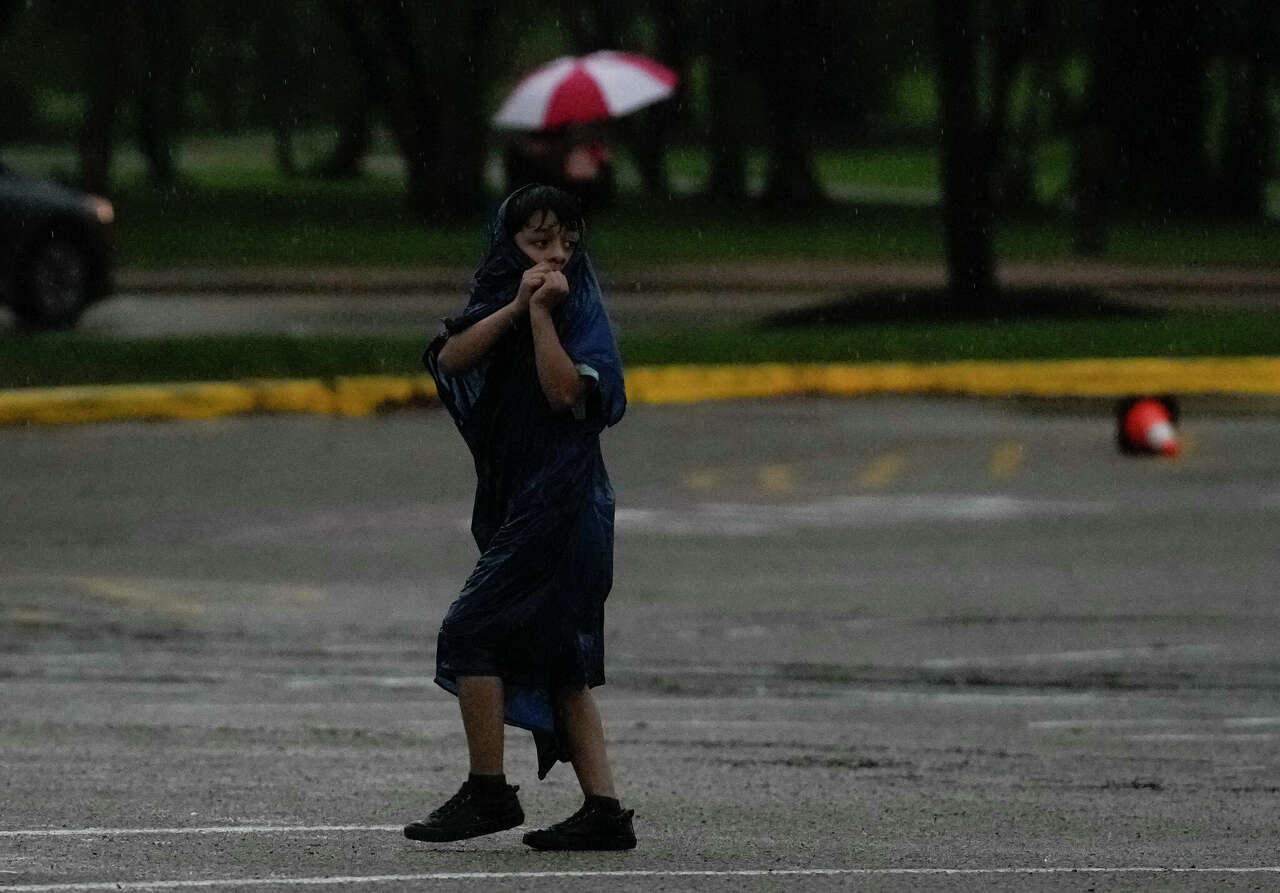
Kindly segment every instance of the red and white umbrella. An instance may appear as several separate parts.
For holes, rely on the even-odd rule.
[[[515,88],[494,117],[496,126],[512,129],[539,130],[621,116],[671,96],[679,79],[673,71],[645,56],[611,51],[601,51],[580,57],[562,56],[529,73]]]

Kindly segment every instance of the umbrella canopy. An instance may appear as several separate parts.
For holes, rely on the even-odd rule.
[[[494,118],[496,126],[512,129],[539,130],[621,116],[670,96],[678,81],[676,74],[661,64],[641,55],[608,51],[600,51],[581,57],[561,57],[531,72],[513,89]]]

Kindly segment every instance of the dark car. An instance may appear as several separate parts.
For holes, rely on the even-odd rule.
[[[112,287],[111,228],[115,211],[110,201],[50,182],[20,176],[0,163],[0,301],[9,305],[22,323],[33,328],[65,328],[73,325],[88,306],[108,295]]]

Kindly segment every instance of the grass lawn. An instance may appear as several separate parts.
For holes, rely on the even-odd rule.
[[[697,363],[914,361],[937,362],[972,359],[1051,359],[1140,356],[1166,357],[1275,355],[1280,344],[1280,313],[1227,314],[1204,312],[1181,312],[1147,318],[1101,318],[1047,321],[883,323],[824,328],[711,327],[666,334],[624,335],[619,346],[627,366]],[[239,380],[249,378],[305,378],[371,374],[422,375],[420,358],[426,340],[416,336],[339,337],[223,336],[121,340],[91,337],[72,332],[0,339],[0,388],[106,383]]]
[[[121,262],[127,266],[156,268],[177,264],[220,266],[279,265],[366,266],[469,265],[480,257],[485,222],[478,218],[469,225],[423,225],[404,208],[398,177],[375,174],[355,182],[284,181],[272,174],[262,173],[230,180],[193,178],[182,192],[169,195],[139,186],[123,192],[118,201]],[[801,213],[782,216],[755,209],[724,210],[687,197],[661,201],[637,197],[588,221],[592,253],[609,270],[661,262],[748,259],[830,258],[875,261],[937,260],[943,253],[943,229],[935,207],[842,202]],[[1280,225],[1199,224],[1186,221],[1123,221],[1112,225],[1109,259],[1139,263],[1269,263],[1280,256]],[[1062,217],[1002,221],[995,238],[998,255],[1005,259],[1056,260],[1073,258],[1070,224]]]

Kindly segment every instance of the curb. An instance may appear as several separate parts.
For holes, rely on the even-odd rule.
[[[363,376],[331,379],[261,380],[231,382],[80,386],[0,391],[0,425],[39,424],[70,424],[118,420],[200,419],[257,413],[300,413],[363,416],[385,407],[413,405],[435,401],[436,393],[433,381],[426,375],[415,377]]]
[[[949,363],[791,364],[637,367],[626,371],[628,398],[634,404],[684,404],[704,401],[792,396],[939,395],[993,397],[1116,397],[1142,393],[1237,396],[1280,396],[1280,357],[1164,359],[1146,358],[1011,362],[966,361]],[[384,409],[436,403],[436,390],[429,375],[407,377],[359,376],[319,379],[60,387],[0,391],[0,425],[70,424],[117,420],[197,419],[257,413],[306,413],[361,417]]]
[[[1008,362],[967,361],[931,364],[889,363],[725,366],[705,367],[691,366],[645,367],[627,370],[627,391],[632,403],[685,403],[706,400],[754,398],[793,395],[857,396],[878,395],[939,395],[993,397],[1116,397],[1139,393],[1175,393],[1193,395],[1280,396],[1280,357],[1248,358],[1162,359],[1154,358]]]

